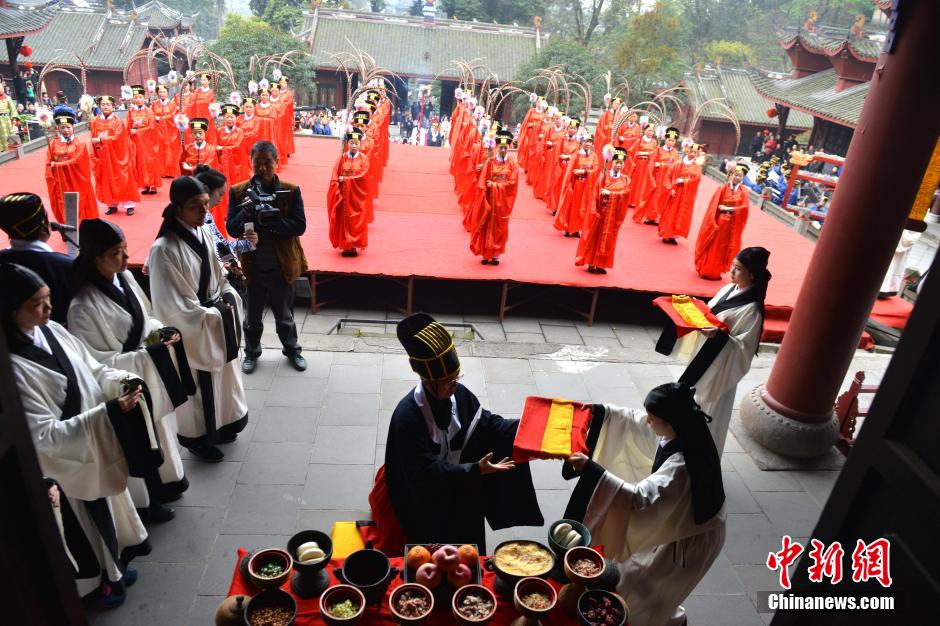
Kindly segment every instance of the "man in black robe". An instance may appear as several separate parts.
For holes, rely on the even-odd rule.
[[[16,193],[0,197],[0,229],[6,232],[10,239],[10,248],[0,251],[0,262],[15,263],[28,268],[37,273],[50,288],[52,309],[51,319],[63,325],[67,325],[67,315],[73,290],[72,283],[72,259],[66,255],[54,251],[46,244],[51,235],[51,226],[40,197],[31,193]]]
[[[457,381],[460,375],[460,362],[450,333],[427,314],[418,313],[400,322],[397,329],[399,339],[407,351],[412,368],[423,381],[400,401],[392,416],[388,434],[384,472],[391,507],[409,543],[474,543],[485,554],[485,518],[494,530],[515,526],[541,526],[544,522],[538,505],[529,467],[525,464],[516,465],[509,459],[519,420],[507,420],[482,408],[476,396]]]

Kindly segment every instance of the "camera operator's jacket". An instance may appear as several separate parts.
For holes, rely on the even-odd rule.
[[[309,269],[298,237],[303,231],[296,234],[281,234],[264,231],[261,236],[274,238],[277,258],[287,283],[291,284]],[[280,191],[291,190],[291,194],[278,194],[275,203],[284,217],[299,215],[301,224],[305,225],[305,219],[299,186],[278,179]],[[234,236],[243,236],[243,220],[238,228],[233,229],[232,213],[245,199],[251,179],[230,187],[229,208],[230,215],[227,223],[230,233]],[[250,280],[254,262],[254,252],[240,253],[239,258],[246,277]]]

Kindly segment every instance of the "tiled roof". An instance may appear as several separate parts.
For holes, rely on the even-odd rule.
[[[407,16],[392,16],[344,11],[320,11],[316,14],[306,12],[303,35],[309,41],[316,65],[322,67],[338,67],[338,63],[330,54],[345,51],[353,51],[354,46],[371,55],[379,66],[400,74],[421,77],[459,79],[459,70],[450,61],[478,59],[496,73],[500,81],[510,81],[520,65],[531,58],[536,52],[536,38],[534,29],[521,27],[471,23],[452,20],[437,20],[434,26],[425,26],[421,19]]]
[[[692,104],[696,108],[706,101],[716,98],[724,98],[725,102],[735,113],[742,124],[767,124],[771,121],[766,112],[773,105],[754,88],[747,71],[717,68],[686,75],[683,82],[690,90]],[[797,111],[792,111],[788,118],[787,127],[793,129],[812,129],[813,121],[812,116]],[[718,106],[710,105],[701,114],[701,119],[727,119],[720,115]]]
[[[164,29],[168,30],[178,28],[186,28],[192,25],[195,16],[186,15],[156,0],[151,0],[136,8],[136,12],[141,22],[147,23],[150,28],[155,29]]]
[[[54,15],[48,26],[37,34],[27,36],[23,42],[34,50],[31,59],[35,66],[51,63],[78,64],[73,52],[82,57],[88,69],[122,70],[131,57],[142,48],[148,33],[147,26],[133,23],[125,17],[107,17],[101,12],[70,10],[59,10]],[[0,62],[7,62],[6,46],[0,46]]]
[[[799,31],[779,35],[779,43],[786,49],[798,42],[805,48],[811,51],[828,56],[833,56],[839,53],[844,49],[848,49],[859,60],[875,63],[879,57],[882,46],[881,41],[867,37],[857,37],[849,35],[841,36],[832,36],[820,33],[810,33]]]
[[[0,39],[13,38],[37,33],[47,26],[52,19],[55,7],[51,5],[32,7],[0,7]]]
[[[820,72],[798,79],[775,79],[764,76],[754,76],[750,79],[756,90],[769,99],[792,108],[854,128],[857,123],[870,86],[869,81],[846,88],[839,92],[835,91],[837,77],[834,69]]]

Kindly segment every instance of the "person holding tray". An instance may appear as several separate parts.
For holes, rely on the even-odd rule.
[[[528,464],[515,464],[510,459],[518,421],[505,419],[482,408],[476,396],[460,383],[460,362],[450,333],[426,313],[417,313],[398,323],[397,334],[408,355],[412,369],[421,377],[421,382],[400,401],[392,416],[387,439],[385,464],[379,471],[369,499],[376,528],[374,544],[386,553],[403,552],[404,543],[433,543],[476,544],[481,554],[485,554],[485,519],[494,530],[516,526],[541,526],[544,522],[537,500]]]

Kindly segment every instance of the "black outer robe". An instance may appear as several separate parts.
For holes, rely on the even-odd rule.
[[[440,447],[430,437],[424,416],[411,391],[401,400],[392,415],[387,441],[385,467],[388,492],[396,516],[410,543],[477,543],[482,554],[486,554],[484,517],[494,530],[515,526],[543,526],[544,519],[539,508],[528,464],[520,464],[512,471],[482,476],[477,462],[492,451],[496,460],[512,456],[512,446],[519,420],[507,420],[484,409],[467,441],[467,432],[481,404],[475,395],[459,383],[455,394],[461,430],[450,440],[452,450],[461,449],[458,465],[439,460]]]

